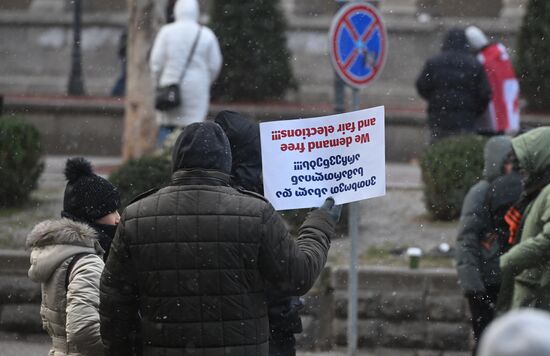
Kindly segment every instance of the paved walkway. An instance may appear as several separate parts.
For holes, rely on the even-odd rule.
[[[51,343],[50,339],[46,334],[38,335],[29,335],[21,339],[21,337],[14,334],[0,333],[0,356],[44,356],[48,353]],[[298,352],[296,356],[312,356],[316,355],[325,356],[341,356],[345,355],[345,352],[340,350],[337,352]],[[368,354],[362,353],[360,355],[366,355]]]
[[[420,170],[416,162],[410,163],[388,163],[386,167],[387,189],[386,196],[361,202],[360,243],[361,254],[373,248],[393,249],[397,247],[418,246],[427,251],[444,242],[454,244],[455,223],[443,223],[430,221],[423,203],[422,187]],[[47,156],[45,160],[45,170],[39,182],[39,189],[33,193],[34,201],[26,210],[5,216],[0,216],[0,248],[23,248],[25,236],[38,221],[59,216],[62,206],[63,191],[66,183],[63,171],[67,156]],[[96,172],[106,176],[123,161],[118,157],[87,157],[92,163]],[[349,247],[348,239],[334,241],[331,253],[333,257],[330,261],[337,263],[346,261]]]
[[[427,219],[422,200],[420,169],[417,164],[388,163],[387,168],[387,194],[383,197],[361,202],[361,218],[359,244],[362,256],[372,247],[394,248],[400,246],[419,246],[427,250],[442,242],[452,242],[454,238],[454,223],[435,223]],[[29,219],[34,214],[34,218],[51,218],[59,215],[65,181],[63,170],[67,156],[47,156],[45,162],[45,170],[40,180],[38,193],[39,197],[37,207],[17,214],[8,218],[0,216],[0,239],[7,219],[18,222]],[[13,336],[0,335],[0,356],[45,356],[49,348],[49,341],[47,337],[34,337],[30,339],[18,340]],[[349,253],[349,239],[344,238],[333,241],[329,259],[334,264],[347,264],[347,257]],[[108,175],[122,160],[117,157],[87,157],[99,174]],[[346,354],[344,349],[331,352],[315,353],[299,351],[298,356],[342,356]],[[23,240],[32,224],[20,224],[14,231],[19,233],[19,240]],[[359,355],[364,356],[397,355],[383,351],[372,353],[363,351]]]
[[[35,341],[37,340],[29,341],[4,341],[0,341],[0,356],[44,356],[48,354],[50,344],[49,340]],[[318,352],[314,353],[310,352],[298,352],[296,356],[344,356],[345,352]],[[372,356],[372,354],[360,353],[363,356]]]
[[[417,162],[405,163],[397,163],[389,162],[386,166],[387,191],[386,196],[361,202],[360,241],[360,253],[366,254],[374,248],[387,250],[403,248],[416,245],[426,251],[434,250],[440,243],[447,243],[453,246],[455,238],[455,227],[456,223],[436,222],[431,221],[424,207],[422,190],[421,173]],[[46,161],[46,168],[41,183],[41,187],[58,188],[60,198],[65,182],[62,172],[67,156],[47,156]],[[92,163],[96,171],[101,174],[107,175],[123,161],[118,157],[87,157]],[[334,242],[331,251],[331,263],[346,263],[349,249],[349,239],[341,239]]]
[[[422,185],[419,166],[415,163],[395,163],[389,162],[386,166],[387,171],[386,174],[388,189],[396,188],[401,189],[420,189]],[[47,156],[45,160],[46,166],[40,181],[40,186],[57,186],[64,185],[63,169],[66,161],[70,156]],[[90,157],[85,157],[91,161],[95,171],[100,174],[107,175],[123,161],[120,157]]]

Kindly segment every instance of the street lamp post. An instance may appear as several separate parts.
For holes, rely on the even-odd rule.
[[[70,72],[67,91],[69,95],[84,95],[84,80],[82,70],[81,40],[81,31],[82,9],[82,4],[81,0],[73,0],[74,9],[73,32],[73,41],[71,61],[71,70]]]

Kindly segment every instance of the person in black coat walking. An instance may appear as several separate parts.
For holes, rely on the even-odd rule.
[[[469,51],[469,45],[463,29],[454,28],[447,33],[441,52],[427,61],[416,82],[416,86],[419,94],[428,101],[428,123],[431,130],[431,138],[432,142],[455,134],[475,132],[476,120],[485,110],[491,97],[491,90],[483,67]]]

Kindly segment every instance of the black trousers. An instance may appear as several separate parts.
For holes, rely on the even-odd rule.
[[[478,344],[480,338],[483,332],[493,319],[495,315],[495,308],[500,287],[501,286],[490,286],[486,288],[486,293],[482,295],[477,294],[475,295],[467,295],[472,319],[472,326],[474,335],[475,343],[474,349],[472,355],[475,356],[477,352]]]

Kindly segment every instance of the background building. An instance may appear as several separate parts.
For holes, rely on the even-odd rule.
[[[418,97],[414,88],[414,81],[426,58],[439,51],[443,34],[452,26],[465,26],[475,23],[493,38],[506,44],[514,55],[516,33],[519,28],[526,0],[463,0],[459,1],[443,0],[378,0],[378,4],[383,14],[389,32],[389,51],[385,69],[381,77],[370,87],[362,92],[365,105],[417,106],[422,109],[424,103]],[[70,0],[4,0],[0,5],[0,41],[2,50],[2,65],[0,69],[0,94],[61,95],[65,93],[70,66],[72,39],[72,6]],[[326,103],[332,99],[334,76],[330,62],[327,36],[331,20],[339,5],[335,0],[281,0],[289,24],[288,45],[293,56],[293,69],[299,84],[299,90],[288,94],[288,101],[303,103]],[[119,36],[127,21],[127,0],[84,0],[82,41],[84,78],[87,95],[107,96],[121,68],[117,55]],[[209,1],[200,1],[203,13],[208,14]],[[203,16],[202,21],[208,23],[208,16]],[[164,1],[158,1],[161,8]]]

